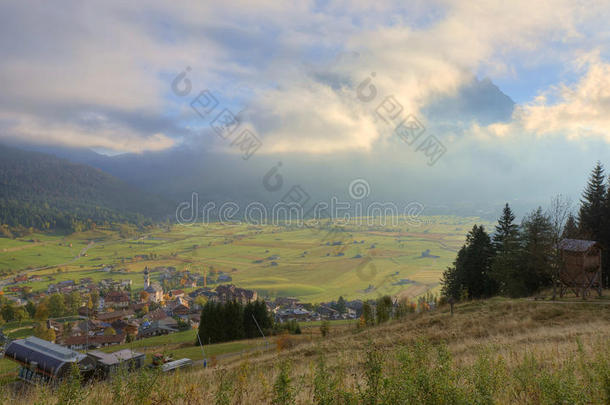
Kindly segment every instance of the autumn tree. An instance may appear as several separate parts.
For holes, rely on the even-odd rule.
[[[48,305],[49,313],[50,317],[60,317],[64,315],[66,311],[66,308],[64,298],[62,295],[56,293],[50,296],[48,301]]]
[[[45,320],[49,318],[49,310],[46,303],[42,300],[37,306],[34,318],[37,320],[41,321]]]
[[[34,336],[38,337],[38,338],[52,342],[56,341],[56,335],[54,330],[49,328],[47,328],[46,324],[42,322],[36,324],[34,328]]]

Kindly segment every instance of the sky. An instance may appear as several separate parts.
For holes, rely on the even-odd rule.
[[[0,141],[90,149],[107,154],[160,152],[178,148],[197,148],[227,156],[227,165],[240,159],[244,171],[272,166],[279,160],[302,176],[301,182],[329,182],[328,178],[364,177],[389,196],[395,187],[411,188],[412,195],[440,203],[451,195],[470,200],[541,202],[560,192],[577,200],[589,172],[597,160],[610,164],[610,4],[599,1],[439,1],[183,1],[107,1],[88,4],[77,1],[7,1],[0,2]],[[240,125],[221,135],[211,125],[216,117],[234,119]],[[217,106],[205,115],[191,106],[204,90],[204,99]],[[254,135],[257,146],[244,151],[243,136]]]

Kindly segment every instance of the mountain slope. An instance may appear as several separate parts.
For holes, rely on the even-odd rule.
[[[158,197],[146,194],[110,175],[86,165],[72,163],[66,160],[40,153],[25,151],[0,145],[0,224],[31,227],[42,229],[58,229],[73,230],[77,223],[85,223],[111,221],[127,221],[137,223],[147,222],[147,219],[156,219],[166,216],[171,210],[171,205]]]

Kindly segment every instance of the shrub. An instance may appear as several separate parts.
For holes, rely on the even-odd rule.
[[[290,363],[287,361],[282,361],[279,366],[279,372],[273,386],[273,395],[272,404],[277,405],[289,405],[295,403],[295,394],[294,390],[291,386],[290,369],[291,371]]]
[[[218,380],[218,388],[215,395],[215,405],[230,405],[232,401],[232,394],[234,383],[234,373],[227,373],[226,370],[219,370],[217,374]]]
[[[333,403],[335,390],[337,385],[335,380],[327,370],[324,358],[320,356],[317,362],[313,383],[314,387],[314,402],[319,405],[329,405]]]
[[[366,353],[366,357],[364,365],[364,380],[366,385],[363,391],[359,387],[361,399],[363,403],[372,405],[377,404],[383,379],[383,357],[380,351],[371,347]]]
[[[86,397],[86,392],[82,387],[82,378],[77,364],[73,363],[70,368],[70,372],[66,378],[62,382],[57,391],[58,403],[64,405],[70,405],[83,403]]]
[[[329,323],[327,320],[323,320],[320,326],[320,331],[323,337],[326,337],[329,333],[330,328]]]

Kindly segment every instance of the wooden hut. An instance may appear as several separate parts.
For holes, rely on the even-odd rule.
[[[588,240],[568,239],[563,239],[559,244],[562,260],[562,265],[559,276],[560,284],[560,296],[563,296],[568,289],[571,290],[578,296],[582,294],[583,299],[590,294],[592,290],[596,289],[601,297],[602,291],[602,264],[601,260],[602,252],[601,246],[597,242]]]

